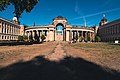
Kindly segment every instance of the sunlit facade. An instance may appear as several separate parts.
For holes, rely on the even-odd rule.
[[[108,19],[104,18],[100,21],[104,21],[99,23],[101,23],[101,25],[99,26],[98,33],[99,37],[100,36],[102,41],[109,42],[113,42],[117,40],[120,41],[120,19],[115,20],[111,22],[107,22],[107,20]],[[103,24],[103,22],[104,22],[104,23]]]
[[[15,17],[14,16],[13,20],[10,21],[2,18],[0,18],[0,40],[18,40],[18,37],[20,33],[20,26],[17,21]]]

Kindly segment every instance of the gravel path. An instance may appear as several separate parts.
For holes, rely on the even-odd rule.
[[[55,48],[54,52],[44,57],[47,59],[51,61],[61,61],[59,60],[65,59],[63,58],[67,55],[66,54],[62,48],[61,42],[58,42],[58,43]]]

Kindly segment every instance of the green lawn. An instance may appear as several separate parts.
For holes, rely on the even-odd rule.
[[[93,51],[100,51],[98,52],[110,54],[112,53],[116,54],[120,54],[120,44],[116,44],[106,43],[74,43],[76,44],[72,44],[70,45],[74,47],[75,46],[76,46],[88,51],[92,52]]]

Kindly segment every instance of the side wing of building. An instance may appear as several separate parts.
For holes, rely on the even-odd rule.
[[[5,19],[1,18],[0,19],[0,40],[18,40],[18,37],[20,33],[20,25],[16,23],[13,21],[9,21]]]
[[[114,42],[115,40],[119,40],[120,42],[120,19],[118,19],[116,20],[100,26],[99,25],[98,34],[101,38],[102,41],[107,42]]]

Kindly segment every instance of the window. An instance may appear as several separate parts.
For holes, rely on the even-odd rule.
[[[2,36],[2,39],[4,39],[4,36]]]
[[[6,35],[5,38],[6,40]]]

